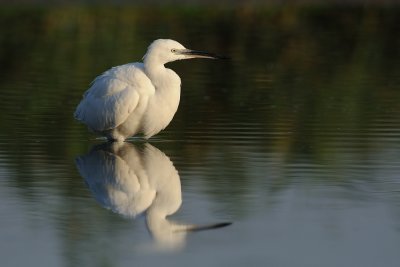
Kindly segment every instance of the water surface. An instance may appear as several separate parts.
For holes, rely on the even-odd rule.
[[[0,226],[2,266],[156,266],[267,266],[398,266],[400,238],[400,65],[399,9],[371,7],[276,7],[259,8],[152,8],[118,7],[2,8],[0,50],[1,65],[0,132]],[[135,155],[132,162],[121,157],[132,170],[143,170],[152,185],[166,183],[156,192],[169,192],[175,201],[171,204],[167,222],[206,225],[210,223],[233,222],[230,226],[214,230],[173,234],[166,244],[153,230],[147,215],[154,202],[126,201],[136,213],[124,214],[110,192],[130,192],[131,177],[123,176],[127,184],[117,183],[103,172],[115,162],[119,151],[110,149],[95,160],[97,168],[86,173],[95,179],[93,187],[75,162],[94,153],[101,142],[71,117],[74,109],[93,78],[109,67],[141,59],[149,42],[160,37],[172,38],[193,49],[202,49],[228,55],[233,59],[226,61],[195,60],[168,64],[182,77],[182,97],[178,112],[167,129],[150,140],[150,144],[136,139],[127,144],[125,155]],[[148,163],[163,164],[174,175],[172,180],[162,177],[167,172]],[[118,191],[108,191],[117,184]]]

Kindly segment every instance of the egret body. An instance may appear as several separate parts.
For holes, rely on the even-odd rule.
[[[152,42],[143,58],[143,63],[139,62],[127,64],[111,68],[96,78],[84,95],[74,114],[75,118],[87,125],[89,129],[96,133],[104,136],[110,141],[121,141],[142,132],[146,140],[161,131],[169,124],[177,110],[180,101],[181,79],[174,71],[164,66],[166,63],[178,60],[196,58],[220,58],[219,56],[206,52],[187,49],[176,41],[168,39],[159,39]]]

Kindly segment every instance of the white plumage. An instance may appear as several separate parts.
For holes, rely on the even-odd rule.
[[[156,134],[162,130],[169,124],[177,110],[180,99],[181,82],[180,78],[173,70],[165,68],[164,64],[177,60],[195,58],[222,58],[219,56],[201,51],[189,50],[176,41],[167,39],[157,39],[150,45],[143,59],[143,63],[130,63],[112,68],[96,78],[84,95],[74,114],[75,118],[87,125],[89,129],[98,134],[106,136],[108,140],[121,141],[138,133],[142,133],[146,139]]]

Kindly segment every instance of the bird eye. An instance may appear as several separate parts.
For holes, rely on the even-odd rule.
[[[171,52],[174,53],[176,52],[176,49],[171,49]]]

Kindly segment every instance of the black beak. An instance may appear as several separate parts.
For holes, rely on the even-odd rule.
[[[195,50],[186,49],[179,52],[181,53],[181,54],[193,57],[194,58],[202,58],[219,59],[228,59],[228,57],[223,56],[208,52]]]

